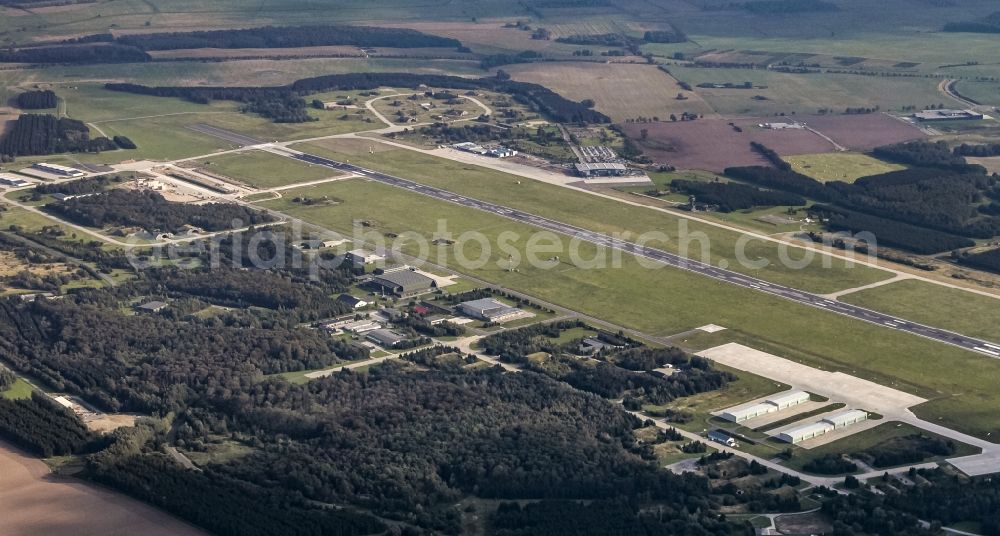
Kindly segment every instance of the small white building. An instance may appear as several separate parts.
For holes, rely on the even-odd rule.
[[[383,328],[379,323],[369,320],[361,320],[341,326],[342,331],[360,334]]]
[[[781,410],[807,402],[810,400],[810,396],[807,392],[799,390],[794,390],[778,394],[768,398],[766,402],[777,406],[778,410]]]
[[[4,174],[0,173],[0,185],[4,186],[13,187],[23,187],[31,185],[32,183],[24,178],[9,174]]]
[[[774,405],[766,402],[762,402],[743,407],[732,408],[723,412],[720,417],[726,420],[737,423],[741,423],[748,420],[778,411],[778,408]]]
[[[500,323],[518,318],[523,315],[523,310],[509,306],[492,298],[485,298],[461,303],[457,308],[462,314],[481,320]]]
[[[361,249],[356,249],[350,251],[345,254],[345,259],[350,262],[351,262],[356,266],[362,266],[386,260],[385,256],[377,253],[371,252]]]
[[[806,392],[799,390],[793,390],[777,394],[771,397],[762,402],[731,408],[723,412],[720,417],[729,421],[739,423],[758,417],[772,413],[778,412],[809,401],[811,396]]]
[[[840,429],[867,420],[868,416],[867,412],[855,409],[853,410],[848,410],[834,414],[823,419],[823,421],[831,425],[836,429]]]
[[[778,436],[779,439],[793,444],[817,437],[836,430],[842,429],[857,423],[867,420],[868,415],[865,411],[859,410],[847,410],[826,417],[819,421],[791,428],[781,432]]]
[[[824,421],[820,421],[803,425],[788,429],[778,435],[778,438],[783,441],[794,444],[823,435],[834,430],[833,425]]]

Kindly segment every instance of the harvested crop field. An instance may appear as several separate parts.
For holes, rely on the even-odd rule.
[[[611,117],[614,121],[619,122],[640,117],[658,117],[666,120],[671,114],[680,115],[685,112],[715,117],[714,110],[695,93],[682,90],[675,79],[654,66],[642,64],[573,62],[561,63],[540,62],[539,63],[505,66],[504,70],[510,73],[515,80],[537,83],[549,88],[567,98],[578,101],[592,99],[595,103],[595,109]],[[678,94],[683,94],[686,100],[677,100]]]
[[[849,149],[863,151],[872,149],[879,146],[911,140],[925,138],[924,133],[914,126],[897,119],[881,113],[860,115],[835,115],[800,117],[799,120],[834,140],[839,144]]]
[[[232,49],[206,48],[153,51],[147,53],[155,59],[195,59],[218,58],[267,58],[290,57],[360,57],[364,55],[357,47],[349,46],[315,46],[311,47],[285,48],[254,48]]]
[[[138,534],[149,536],[202,536],[202,531],[146,504],[75,479],[53,476],[43,462],[15,449],[4,443],[0,443],[0,472],[3,476],[3,484],[0,488],[0,533],[9,536],[43,534],[47,536],[122,536]]]
[[[805,129],[770,130],[757,127],[758,123],[768,120],[756,118],[735,119],[704,119],[686,122],[664,122],[622,125],[625,131],[654,161],[672,165],[679,169],[696,169],[720,172],[729,166],[767,165],[767,160],[751,149],[750,143],[754,141],[761,143],[782,155],[811,154],[831,152],[835,150],[831,143],[815,133]],[[643,141],[641,133],[645,128],[648,137]],[[730,122],[743,131],[738,132]]]

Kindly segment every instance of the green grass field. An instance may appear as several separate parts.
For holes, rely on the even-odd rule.
[[[740,233],[685,219],[677,215],[635,206],[573,190],[517,177],[493,170],[426,155],[403,149],[389,148],[370,154],[355,141],[326,140],[293,147],[299,149],[400,175],[406,178],[484,200],[498,203],[605,233],[629,233],[633,238],[647,232],[666,233],[670,238],[669,242],[655,241],[648,244],[679,253],[686,245],[694,258],[715,264],[722,262],[734,270],[806,290],[825,293],[842,288],[849,288],[882,280],[890,275],[886,272],[859,266],[846,267],[842,260],[817,257],[796,267],[779,262],[779,249],[786,249],[790,259],[803,259],[804,251],[793,247],[785,248],[773,243],[744,239],[742,246]],[[737,252],[741,247],[748,259],[770,259],[767,266],[757,269],[740,264]],[[825,259],[830,263],[829,267],[822,266]],[[689,240],[680,239],[685,232]]]
[[[230,153],[198,161],[198,165],[202,168],[237,180],[258,188],[269,188],[322,179],[338,175],[329,169],[313,166],[263,151],[250,151],[242,153]]]
[[[906,280],[842,296],[840,301],[882,311],[914,321],[948,329],[1000,343],[1000,299],[977,295],[961,290],[948,288],[917,280]]]
[[[429,247],[429,255],[438,263],[498,285],[520,291],[568,308],[655,335],[668,336],[713,322],[728,328],[716,342],[738,342],[827,370],[840,371],[912,392],[932,401],[916,409],[921,417],[938,420],[981,437],[1000,434],[1000,395],[995,389],[993,378],[1000,374],[1000,362],[949,346],[719,282],[672,268],[651,269],[626,255],[618,268],[588,269],[567,263],[564,249],[559,262],[550,268],[532,267],[523,262],[515,273],[508,271],[508,253],[495,247],[499,233],[509,231],[518,236],[508,244],[522,256],[533,228],[464,207],[459,207],[373,182],[355,179],[290,190],[283,199],[265,202],[261,205],[349,234],[355,221],[369,221],[368,236],[355,239],[355,243],[380,241],[385,233],[402,235],[409,230],[430,239],[443,219],[455,238],[467,231],[480,231],[491,247],[476,266],[456,262],[456,249],[462,249],[465,258],[477,262],[485,247],[474,239],[459,239],[455,246]],[[304,206],[290,202],[293,195],[309,196],[332,195],[344,201],[334,206]],[[399,242],[402,252],[418,254],[413,238]],[[578,250],[583,259],[593,258],[597,250],[584,244]]]
[[[22,379],[18,378],[7,390],[0,392],[0,396],[6,399],[11,400],[30,398],[32,390],[31,385]]]
[[[827,153],[825,154],[802,155],[783,157],[792,166],[795,171],[811,177],[822,182],[839,181],[851,183],[862,177],[902,170],[904,166],[888,163],[863,154],[853,153]]]

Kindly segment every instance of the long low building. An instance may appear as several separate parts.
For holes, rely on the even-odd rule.
[[[622,176],[628,172],[627,167],[620,163],[577,163],[575,167],[577,174],[582,177]]]
[[[780,411],[810,401],[810,396],[806,391],[794,390],[777,394],[763,401],[749,405],[731,408],[723,412],[720,417],[731,422],[740,423],[751,419]]]
[[[80,170],[62,165],[40,162],[32,165],[32,168],[52,174],[69,177],[80,177],[84,176],[84,172]]]
[[[500,323],[520,317],[523,313],[522,309],[515,308],[491,298],[482,299],[464,302],[458,305],[458,310],[463,314],[481,320]]]
[[[839,430],[860,422],[867,420],[868,416],[867,412],[860,410],[847,410],[826,417],[819,421],[798,426],[788,429],[778,434],[778,439],[790,443],[795,444],[826,434],[835,430]]]

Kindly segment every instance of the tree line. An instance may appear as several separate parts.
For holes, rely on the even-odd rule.
[[[39,183],[32,189],[33,193],[37,193],[39,200],[43,195],[60,193],[71,195],[84,195],[96,193],[106,190],[114,185],[124,182],[127,179],[119,175],[99,175],[101,176],[90,177],[69,181],[54,183]]]
[[[115,38],[115,42],[145,51],[209,48],[230,49],[257,48],[293,48],[338,45],[348,45],[362,47],[419,48],[458,48],[462,44],[456,39],[426,34],[413,29],[339,25],[310,25],[306,26],[280,27],[269,26],[255,28],[123,35]]]
[[[50,109],[57,107],[57,96],[52,90],[35,90],[21,93],[17,96],[17,107],[24,109]]]
[[[588,107],[583,103],[568,100],[549,89],[537,84],[513,81],[502,77],[490,77],[471,79],[445,75],[406,73],[345,73],[302,79],[286,86],[272,87],[153,87],[132,84],[112,83],[105,86],[109,90],[156,96],[184,98],[195,102],[206,103],[212,100],[230,100],[247,103],[269,100],[300,99],[303,109],[307,106],[301,96],[320,92],[335,91],[372,90],[382,87],[403,87],[416,88],[422,86],[460,90],[487,90],[510,94],[523,102],[533,105],[537,111],[561,122],[610,123],[609,117]]]
[[[995,272],[1000,274],[1000,249],[992,249],[987,251],[978,253],[971,253],[960,257],[959,262],[966,265]]]
[[[146,51],[207,48],[237,49],[246,48],[291,48],[334,45],[347,45],[363,47],[422,48],[461,48],[461,43],[456,39],[426,34],[412,29],[338,25],[311,25],[291,27],[266,27],[200,31],[122,35],[117,37],[109,33],[89,35],[56,43],[42,43],[28,46],[12,47],[0,52],[0,62],[49,64],[53,63],[66,64],[119,63],[146,62],[154,60]]]

